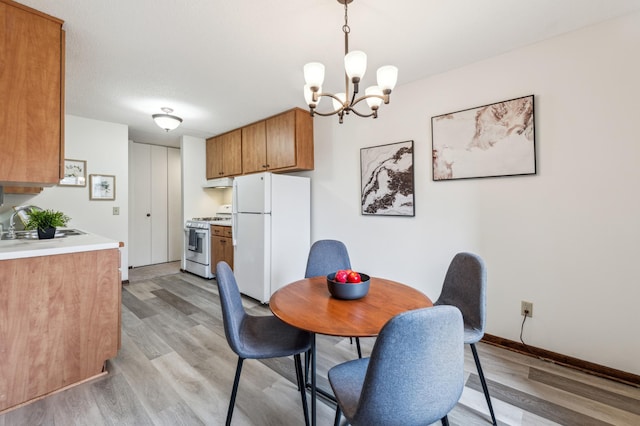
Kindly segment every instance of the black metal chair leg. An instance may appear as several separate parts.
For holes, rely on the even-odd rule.
[[[226,420],[226,426],[230,426],[233,413],[238,386],[243,364],[244,359],[239,357],[238,359],[235,377],[231,396]]]
[[[294,355],[294,359],[298,388],[301,394],[301,399],[305,421],[305,425],[308,426],[310,425],[308,408],[306,398],[306,391],[305,384],[303,378],[303,373],[300,354]]]
[[[312,354],[310,349],[309,351],[305,352],[305,367],[304,382],[305,384],[309,384],[309,373],[311,358]]]
[[[448,418],[449,417],[445,416],[441,419],[441,422],[442,426],[449,426]]]
[[[359,337],[356,337],[355,340],[356,340],[356,344],[357,348],[358,358],[362,358],[362,353],[360,343]]]
[[[334,426],[340,426],[341,414],[341,410],[338,404],[336,407],[336,414],[334,422]]]
[[[482,369],[477,351],[475,344],[470,344],[481,383],[485,397],[487,402],[491,417],[493,426],[497,425],[488,389],[484,375]]]

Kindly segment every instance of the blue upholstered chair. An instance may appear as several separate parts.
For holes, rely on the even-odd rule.
[[[340,364],[329,370],[328,377],[338,404],[336,411],[335,426],[340,425],[341,412],[352,426],[400,426],[427,425],[441,419],[443,425],[448,425],[447,415],[459,400],[464,384],[464,352],[462,315],[457,308],[450,306],[440,306],[404,312],[392,318],[382,329],[374,345],[370,358],[359,359]]]
[[[309,426],[309,420],[300,354],[310,350],[312,337],[310,333],[291,327],[274,316],[249,316],[244,309],[238,286],[232,271],[226,262],[219,262],[216,267],[216,277],[222,309],[224,328],[227,341],[232,350],[238,355],[237,367],[225,425],[230,425],[244,359],[259,359],[285,357],[293,355],[298,386],[300,391],[305,420],[305,424]]]
[[[305,274],[305,278],[320,276],[325,276],[338,270],[343,269],[351,269],[351,265],[349,255],[346,246],[339,240],[319,240],[313,243],[309,252]],[[362,356],[359,338],[356,338],[356,345],[359,358],[363,357]]]
[[[448,268],[441,293],[434,305],[452,305],[457,307],[462,313],[464,321],[464,343],[470,345],[480,380],[490,413],[493,425],[497,425],[488,389],[475,344],[484,336],[486,313],[486,289],[487,283],[485,266],[483,260],[477,255],[470,253],[458,253],[453,258]]]

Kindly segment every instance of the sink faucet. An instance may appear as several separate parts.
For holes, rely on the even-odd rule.
[[[29,205],[25,206],[21,206],[14,209],[16,210],[11,214],[9,222],[9,226],[7,235],[6,239],[14,239],[16,238],[15,233],[15,225],[14,220],[16,215],[21,211],[29,211],[34,208],[39,209],[37,206]]]

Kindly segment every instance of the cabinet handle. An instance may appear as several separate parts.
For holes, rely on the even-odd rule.
[[[148,213],[147,212],[146,217],[150,217],[151,215],[152,214]]]

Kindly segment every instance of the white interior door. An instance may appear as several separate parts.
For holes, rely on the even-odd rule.
[[[130,211],[129,225],[130,235],[129,264],[134,267],[167,262],[171,260],[180,260],[183,248],[183,225],[181,207],[180,151],[174,148],[130,142],[130,163],[129,167],[130,183],[129,199]]]
[[[167,148],[168,190],[168,198],[167,202],[168,208],[168,261],[175,261],[181,259],[184,248],[184,221],[182,215],[182,194],[181,171],[181,163],[180,150],[176,148]]]
[[[129,260],[130,266],[136,267],[151,264],[151,178],[150,145],[135,143],[130,143],[130,161],[129,165],[130,183],[130,224],[129,228],[130,232],[130,239]]]
[[[167,147],[162,146],[150,145],[151,177],[151,232],[150,236],[151,242],[151,264],[163,263],[168,261],[168,195],[167,191],[168,181],[167,156]]]

